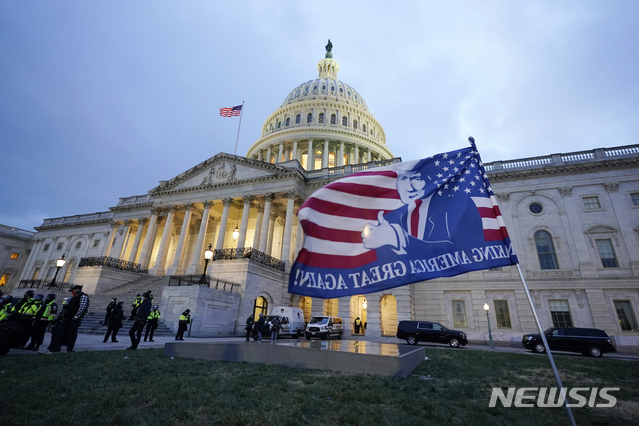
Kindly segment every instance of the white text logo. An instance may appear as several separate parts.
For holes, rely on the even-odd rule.
[[[587,404],[591,407],[603,408],[615,406],[617,399],[608,392],[619,391],[620,388],[607,387],[599,389],[597,388],[577,387],[569,389],[564,388],[560,390],[555,387],[548,388],[544,387],[527,387],[516,389],[515,386],[507,389],[506,394],[502,388],[493,388],[491,398],[489,403],[489,407],[494,408],[499,400],[504,407],[562,407],[565,402],[568,407],[583,407]],[[597,396],[607,402],[601,402],[597,403]]]

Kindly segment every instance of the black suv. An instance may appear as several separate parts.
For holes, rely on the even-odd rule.
[[[550,350],[573,352],[581,353],[586,356],[601,357],[603,353],[616,352],[614,344],[605,331],[597,329],[587,328],[557,327],[553,327],[544,331]],[[540,334],[524,334],[522,340],[522,344],[525,348],[537,353],[543,353],[545,350]]]
[[[452,347],[456,347],[465,346],[468,342],[466,333],[454,330],[450,330],[438,323],[425,321],[399,321],[396,337],[400,339],[406,340],[408,344],[415,345],[419,342],[426,342],[448,344]]]

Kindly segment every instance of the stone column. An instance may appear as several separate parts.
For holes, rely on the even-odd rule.
[[[117,235],[115,238],[115,242],[114,246],[111,250],[111,257],[114,257],[118,259],[123,259],[126,248],[128,236],[133,220],[124,220],[124,228],[118,231],[119,237]]]
[[[337,164],[340,166],[344,166],[344,142],[342,139],[340,142],[339,156],[339,160]]]
[[[164,263],[165,263],[168,251],[168,247],[173,228],[173,221],[175,213],[177,206],[170,206],[168,209],[168,215],[166,219],[166,223],[156,258],[154,267],[149,270],[149,275],[165,275]]]
[[[264,215],[262,220],[260,237],[259,240],[259,251],[266,253],[266,248],[268,240],[269,222],[271,211],[272,202],[274,198],[274,193],[267,193],[263,195],[265,199]]]
[[[185,214],[182,226],[172,266],[167,270],[167,275],[181,275],[184,270],[182,263],[183,258],[184,254],[184,249],[186,238],[188,234],[190,226],[190,221],[194,204],[188,202],[185,206]]]
[[[314,154],[313,143],[313,139],[309,138],[308,143],[307,167],[306,169],[307,171],[314,170]]]
[[[150,253],[151,253],[156,234],[158,222],[158,217],[160,213],[160,209],[154,207],[150,209],[151,213],[151,217],[140,255],[139,261],[142,269],[148,269]]]
[[[226,234],[226,230],[228,222],[229,210],[233,200],[230,198],[226,198],[222,200],[223,202],[223,211],[221,220],[220,224],[220,228],[215,248],[217,250],[223,249],[224,242]],[[270,146],[269,151],[270,153]]]
[[[299,162],[298,151],[298,141],[296,138],[293,142],[293,160],[298,160]]]
[[[253,249],[258,250],[259,246],[261,231],[262,220],[264,211],[264,207],[262,205],[258,205],[257,208],[257,214],[255,226],[253,245]]]
[[[368,148],[367,151],[367,162],[371,162],[372,161],[372,157],[370,148]]]
[[[267,155],[266,162],[268,162],[270,163],[272,155],[272,147],[273,146],[269,145],[267,151]]]
[[[244,248],[245,246],[250,210],[253,201],[253,197],[248,195],[243,196],[244,206],[241,220],[239,237],[238,238],[237,248],[240,249]]]
[[[257,159],[258,161],[262,161],[262,150],[259,150],[258,153]]]
[[[290,257],[291,237],[293,221],[294,209],[294,205],[295,199],[297,195],[295,191],[290,191],[286,193],[287,199],[288,197],[287,204],[284,233],[283,234],[283,238],[281,260],[285,261],[288,264],[290,264]]]
[[[283,143],[281,141],[278,146],[278,148],[277,155],[275,159],[275,163],[277,164],[282,162],[283,147]]]
[[[628,209],[624,207],[625,205],[623,197],[619,192],[619,182],[602,183],[608,193],[610,198],[612,207],[619,225],[621,238],[624,242],[629,256],[631,268],[634,276],[639,276],[639,247],[637,243],[636,235],[627,213]],[[615,239],[615,244],[618,245],[618,243]],[[623,195],[626,197],[629,195]]]
[[[111,229],[107,243],[106,243],[104,248],[103,255],[105,257],[109,257],[115,236],[117,231],[120,224],[119,222],[112,221],[111,224]]]
[[[134,263],[138,252],[141,239],[144,229],[145,224],[148,222],[148,218],[139,218],[138,221],[138,228],[135,237],[133,245],[129,258],[128,262]]]
[[[567,214],[560,216],[564,219],[569,222],[568,228],[573,232],[567,232],[567,237],[574,240],[571,245],[573,245],[569,251],[574,259],[574,254],[576,253],[579,264],[578,266],[583,277],[596,277],[597,273],[595,265],[593,264],[587,249],[588,245],[582,229],[582,225],[580,221],[580,217],[572,195],[573,186],[558,187],[558,190],[563,199]]]
[[[359,164],[360,160],[359,155],[359,145],[357,144],[355,144],[354,149],[354,159],[353,163],[355,164]]]
[[[272,255],[272,250],[274,234],[275,220],[276,222],[277,216],[273,213],[270,214],[269,225],[269,230],[267,240],[266,254],[271,255]]]
[[[326,168],[328,167],[329,153],[329,141],[328,139],[324,139],[324,146],[322,156],[322,168]]]
[[[296,224],[296,236],[294,245],[292,249],[293,253],[293,260],[295,260],[298,254],[301,249],[303,238],[303,231],[298,217],[294,211],[293,217]],[[298,212],[300,207],[304,201],[301,199],[296,199],[294,204]]]
[[[200,266],[203,258],[203,249],[205,236],[207,232],[211,206],[215,203],[211,201],[203,201],[204,210],[198,234],[198,237],[192,258],[192,262],[186,271],[187,275],[201,274],[202,270]]]

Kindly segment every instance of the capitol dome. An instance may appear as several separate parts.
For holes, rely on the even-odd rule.
[[[271,114],[264,122],[261,136],[248,150],[246,157],[273,163],[277,163],[297,159],[306,170],[310,170],[392,159],[394,156],[385,144],[385,134],[381,125],[369,111],[366,103],[360,93],[349,85],[336,78],[340,67],[337,61],[332,58],[332,45],[329,39],[325,56],[317,65],[319,77],[296,86],[287,96],[280,107]]]

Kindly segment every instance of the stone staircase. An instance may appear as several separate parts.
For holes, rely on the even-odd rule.
[[[78,330],[78,333],[83,334],[95,334],[104,336],[109,328],[100,324],[104,321],[104,317],[106,313],[105,308],[106,306],[99,311],[91,311],[83,318],[82,323]],[[163,323],[161,319],[154,333],[154,336],[174,336],[175,332],[171,330],[168,326]],[[123,322],[123,326],[118,333],[118,337],[123,333],[128,337],[128,332],[133,324],[133,322],[126,319]],[[143,339],[146,329],[143,332]]]

